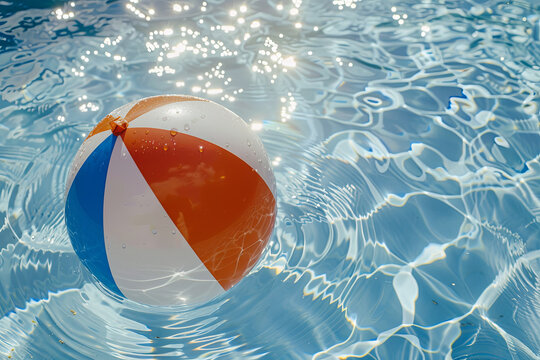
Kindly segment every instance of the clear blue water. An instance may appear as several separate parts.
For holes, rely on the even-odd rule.
[[[540,359],[540,3],[536,1],[449,1],[329,0],[191,1],[125,0],[73,1],[0,1],[0,359],[355,359]],[[192,94],[215,100],[241,115],[262,138],[273,164],[278,184],[278,219],[270,244],[253,272],[222,297],[198,307],[161,308],[145,306],[112,297],[98,285],[74,254],[64,226],[63,193],[69,165],[84,137],[103,116],[127,101],[162,93]]]

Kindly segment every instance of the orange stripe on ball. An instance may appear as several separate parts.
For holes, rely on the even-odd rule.
[[[245,276],[257,261],[271,233],[275,219],[275,198],[264,181],[254,169],[238,157],[217,145],[189,135],[160,129],[146,128],[129,128],[121,135],[128,150],[142,174],[167,213],[203,263],[224,289],[228,289]]]
[[[163,95],[143,99],[136,103],[128,112],[124,118],[128,122],[132,121],[140,116],[150,111],[162,106],[176,102],[189,101],[208,101],[203,99],[188,96],[170,95]],[[89,134],[87,138],[104,131],[111,130],[110,122],[116,119],[113,115],[108,115],[103,118]]]

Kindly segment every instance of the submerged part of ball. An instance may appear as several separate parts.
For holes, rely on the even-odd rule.
[[[194,97],[170,95],[146,98],[120,107],[107,116],[94,128],[77,153],[67,180],[65,214],[68,232],[74,249],[82,262],[100,282],[116,294],[144,304],[163,305],[196,304],[209,300],[229,289],[244,277],[257,262],[272,232],[276,215],[275,180],[261,141],[240,117],[218,104]]]

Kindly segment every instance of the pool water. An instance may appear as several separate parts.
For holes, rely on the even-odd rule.
[[[540,359],[540,4],[537,0],[496,1],[492,0],[462,1],[317,0],[197,1],[128,0],[88,1],[0,1],[0,358],[19,359],[417,359]],[[278,213],[274,234],[259,263],[247,277],[226,294],[198,307],[148,307],[112,296],[84,268],[71,247],[64,222],[64,188],[69,166],[80,144],[96,123],[113,109],[137,98],[164,93],[188,94],[212,99],[242,116],[260,136],[268,152],[277,179]]]

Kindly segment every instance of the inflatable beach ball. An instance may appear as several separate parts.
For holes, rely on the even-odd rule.
[[[74,249],[82,262],[99,281],[114,293],[141,303],[155,305],[195,304],[209,300],[229,289],[244,277],[257,262],[272,232],[276,215],[275,180],[261,141],[240,117],[216,103],[193,97],[169,95],[146,98],[118,108],[100,122],[87,137],[76,155],[67,179],[65,213],[68,232]]]

